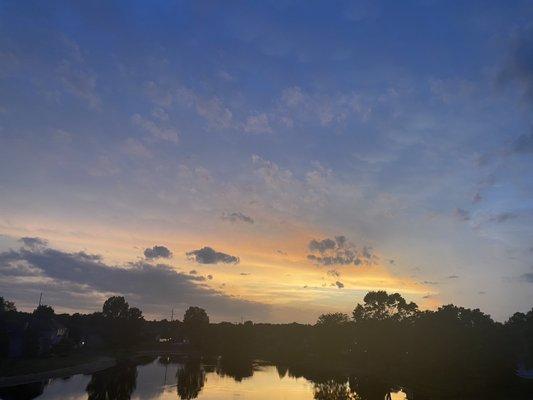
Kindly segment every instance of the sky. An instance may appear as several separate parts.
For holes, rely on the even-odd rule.
[[[213,321],[313,322],[322,312],[350,312],[370,289],[397,292],[427,310],[451,303],[481,310],[501,321],[533,304],[533,1],[313,1],[283,0],[254,2],[108,1],[0,1],[0,295],[15,302],[20,310],[32,310],[40,297],[59,312],[94,312],[110,295],[123,295],[150,318],[180,317],[189,305],[204,306]]]

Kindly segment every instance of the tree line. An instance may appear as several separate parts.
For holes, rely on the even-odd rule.
[[[384,291],[372,291],[365,296],[362,303],[356,304],[351,315],[340,313],[322,314],[314,324],[228,323],[210,323],[208,313],[200,307],[188,307],[181,321],[145,321],[140,309],[131,307],[122,296],[111,296],[103,305],[101,312],[90,314],[56,315],[49,306],[40,306],[31,314],[17,312],[14,304],[0,297],[0,350],[5,352],[6,336],[2,327],[11,319],[21,318],[56,319],[68,327],[70,347],[92,334],[102,339],[102,346],[111,349],[134,349],[153,340],[155,336],[168,338],[171,343],[186,343],[191,353],[219,358],[220,370],[238,380],[253,375],[253,359],[262,359],[276,363],[281,373],[304,377],[323,384],[322,391],[338,390],[338,383],[347,382],[360,391],[371,390],[377,376],[383,378],[382,387],[415,387],[419,394],[435,392],[466,396],[465,391],[473,395],[513,391],[531,390],[531,385],[517,377],[517,370],[533,369],[533,309],[527,313],[516,313],[504,323],[498,322],[479,310],[459,307],[452,304],[443,306],[434,311],[421,311],[415,303],[406,301],[399,293],[390,294]],[[367,386],[368,377],[372,377],[370,390]]]

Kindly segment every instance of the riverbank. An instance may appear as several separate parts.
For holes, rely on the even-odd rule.
[[[0,379],[0,387],[12,386],[45,380],[55,378],[61,378],[79,374],[91,374],[98,371],[112,367],[117,363],[115,357],[102,356],[72,355],[74,356],[32,360],[24,360],[13,362],[3,364]]]

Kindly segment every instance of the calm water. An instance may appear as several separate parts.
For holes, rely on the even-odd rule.
[[[154,360],[146,360],[144,364],[125,364],[90,375],[76,375],[66,379],[56,379],[44,382],[8,388],[0,388],[0,398],[4,400],[11,399],[67,399],[71,400],[84,399],[100,400],[153,399],[197,399],[206,400],[241,399],[264,400],[280,399],[303,400],[313,399],[326,400],[357,399],[358,397],[349,393],[347,384],[331,382],[316,384],[304,378],[291,377],[284,369],[273,366],[253,364],[215,365],[203,364],[158,358]],[[401,392],[391,393],[391,399],[395,400],[406,399],[405,393]]]

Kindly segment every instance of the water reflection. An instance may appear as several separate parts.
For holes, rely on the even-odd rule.
[[[195,360],[188,360],[183,367],[179,369],[176,376],[177,380],[177,392],[180,399],[185,400],[196,399],[204,386],[206,379],[206,375],[204,369],[199,361]]]
[[[108,400],[112,399],[119,400],[129,400],[136,387],[137,373],[137,365],[130,363],[125,363],[112,368],[94,373],[91,380],[87,386],[86,391],[88,396],[88,400]]]
[[[219,359],[215,370],[217,374],[223,377],[232,377],[235,381],[240,382],[244,379],[252,377],[254,373],[254,368],[253,361],[249,359],[237,357],[223,357]]]
[[[351,391],[347,383],[339,383],[332,380],[323,383],[319,383],[315,384],[314,389],[314,400],[360,400],[361,398],[356,394]]]
[[[337,375],[324,375],[316,371],[309,372],[304,365],[299,368],[283,366],[264,365],[245,359],[218,359],[211,362],[172,357],[163,357],[139,360],[121,364],[109,369],[95,373],[91,376],[77,375],[69,379],[59,379],[0,389],[0,400],[57,400],[61,399],[78,400],[157,400],[195,399],[204,400],[219,400],[239,398],[254,400],[267,400],[281,398],[293,400],[382,400],[435,399],[451,398],[441,391],[419,392],[413,393],[394,385],[380,377]],[[529,397],[511,396],[497,397],[483,394],[483,398],[525,399]]]

